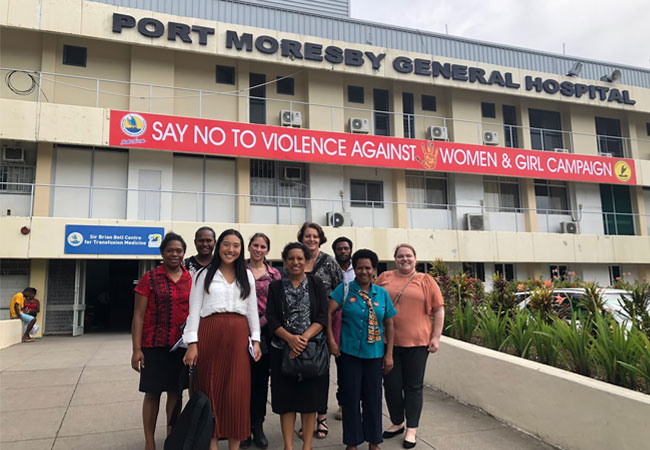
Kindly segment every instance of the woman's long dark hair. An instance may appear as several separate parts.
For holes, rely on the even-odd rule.
[[[244,255],[244,241],[242,236],[237,230],[231,229],[227,229],[220,234],[217,240],[213,257],[211,263],[205,268],[206,272],[206,276],[204,282],[204,288],[207,294],[209,291],[209,287],[213,279],[216,272],[219,268],[221,264],[221,259],[219,250],[221,244],[226,236],[230,235],[234,235],[239,239],[241,247],[239,256],[234,262],[236,282],[240,290],[241,298],[244,299],[249,296],[251,289],[248,278]]]

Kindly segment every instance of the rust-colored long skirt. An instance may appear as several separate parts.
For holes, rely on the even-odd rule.
[[[249,327],[245,316],[234,313],[217,313],[200,319],[198,334],[198,348],[197,371],[199,388],[210,398],[215,417],[214,437],[242,440],[246,439],[250,434],[250,366],[248,348]]]

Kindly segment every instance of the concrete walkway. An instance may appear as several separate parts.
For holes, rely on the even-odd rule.
[[[0,446],[1,450],[142,449],[141,413],[142,395],[137,391],[138,376],[130,367],[130,336],[125,334],[96,334],[76,338],[68,337],[47,337],[37,342],[16,345],[0,351]],[[462,405],[443,393],[432,389],[426,389],[424,406],[416,448],[446,450],[458,449],[549,450],[553,448],[504,424],[476,409]],[[341,442],[341,423],[333,419],[335,408],[334,389],[330,389],[329,436],[323,440],[314,439],[314,448],[344,448]],[[278,416],[271,413],[269,406],[265,429],[270,442],[269,449],[283,449]],[[165,431],[164,413],[162,407],[157,430],[159,441],[158,448],[162,449]],[[383,450],[402,448],[400,436],[382,443]],[[301,441],[295,437],[294,448],[300,449]],[[384,427],[389,426],[389,420],[384,410]],[[16,426],[22,419],[27,423],[26,427]],[[219,448],[227,448],[225,441]]]

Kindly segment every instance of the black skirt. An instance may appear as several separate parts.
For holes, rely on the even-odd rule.
[[[140,375],[139,391],[147,393],[160,393],[178,390],[179,378],[184,365],[183,360],[185,353],[185,349],[180,348],[172,352],[169,351],[171,347],[157,347],[155,348],[141,348],[144,355],[144,366],[141,370]],[[188,387],[186,382],[184,388]]]
[[[323,411],[327,408],[329,381],[329,373],[322,377],[307,380],[299,381],[296,378],[284,376],[281,372],[281,366],[283,355],[283,350],[271,346],[271,401],[273,413],[282,414],[291,412],[304,413],[314,413],[318,411]]]

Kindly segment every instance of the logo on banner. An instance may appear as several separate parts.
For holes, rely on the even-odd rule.
[[[423,159],[417,156],[415,159],[426,169],[431,170],[435,169],[438,161],[438,157],[439,149],[434,147],[434,143],[429,141],[429,142],[421,144],[421,148],[423,153]]]
[[[121,121],[121,128],[124,133],[128,136],[132,137],[136,137],[140,136],[145,132],[146,128],[146,121],[141,115],[133,113],[129,113],[124,116]]]
[[[626,161],[618,161],[614,167],[614,173],[617,178],[622,182],[626,182],[630,180],[631,175],[632,171],[629,165]]]
[[[149,234],[148,237],[148,248],[159,248],[162,240],[162,236],[163,235],[155,233],[157,234]]]
[[[83,239],[84,239],[82,234],[78,232],[73,232],[68,235],[67,240],[68,244],[73,247],[77,247],[81,245],[83,243]]]

